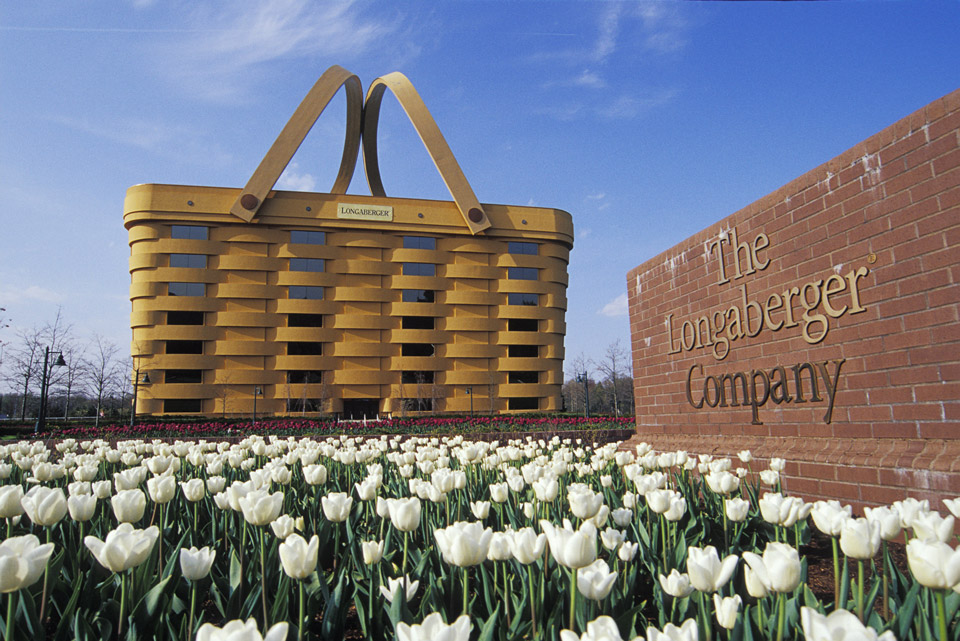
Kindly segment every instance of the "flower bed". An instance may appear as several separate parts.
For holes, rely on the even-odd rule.
[[[957,638],[960,633],[960,551],[955,549],[954,519],[911,499],[857,518],[835,501],[810,504],[780,492],[778,459],[757,471],[747,451],[735,460],[693,456],[683,452],[617,451],[618,444],[554,437],[475,442],[461,437],[341,437],[252,436],[238,440],[162,440],[22,442],[0,447],[0,513],[8,528],[0,549],[0,609],[7,638],[112,639],[259,638],[342,638],[349,633],[368,638],[493,640],[706,639],[838,639],[892,639],[922,641]],[[816,531],[829,548],[834,571],[826,591],[808,586],[808,560],[800,556]],[[908,570],[891,561],[888,542],[906,535]],[[946,506],[960,512],[960,500]]]

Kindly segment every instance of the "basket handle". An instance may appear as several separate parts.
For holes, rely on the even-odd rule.
[[[364,166],[368,184],[372,195],[382,197],[386,195],[383,186],[379,168],[377,148],[377,128],[382,97],[387,87],[393,92],[420,137],[459,209],[472,234],[476,234],[490,227],[490,222],[431,114],[408,78],[399,72],[393,72],[376,79],[368,89],[363,110],[363,131],[362,138]]]
[[[247,222],[252,220],[306,136],[340,87],[345,87],[347,103],[346,133],[340,168],[331,193],[338,194],[345,193],[352,179],[360,146],[362,106],[363,95],[361,83],[358,77],[340,66],[333,65],[323,73],[302,101],[252,175],[229,211]]]

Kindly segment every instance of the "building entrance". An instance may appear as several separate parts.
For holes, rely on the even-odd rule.
[[[343,399],[343,414],[342,418],[345,420],[351,420],[374,419],[378,417],[380,403],[379,399]]]

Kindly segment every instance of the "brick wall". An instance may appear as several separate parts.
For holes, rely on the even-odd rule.
[[[907,495],[934,500],[960,495],[960,218],[960,91],[956,91],[912,114],[828,162],[632,270],[627,275],[637,414],[636,442],[645,441],[660,449],[731,455],[748,448],[759,458],[786,457],[787,490],[813,498],[836,498],[859,505],[888,503]]]

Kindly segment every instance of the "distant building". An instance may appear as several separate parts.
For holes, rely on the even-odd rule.
[[[429,412],[470,412],[556,411],[560,408],[568,258],[573,241],[572,216],[556,209],[483,205],[493,227],[473,236],[455,207],[445,202],[276,191],[250,224],[228,212],[239,190],[205,187],[137,185],[127,191],[123,221],[129,233],[134,367],[150,381],[139,386],[137,412],[142,415],[200,414],[210,416],[251,414],[290,415],[325,413],[352,417]],[[376,219],[378,209],[391,211],[387,219]]]

